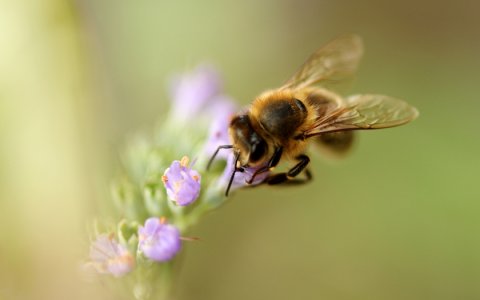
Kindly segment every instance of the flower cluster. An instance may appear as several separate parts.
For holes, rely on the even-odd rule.
[[[122,157],[122,171],[112,185],[112,198],[117,209],[116,216],[120,221],[116,226],[108,226],[96,234],[90,250],[90,258],[87,264],[100,274],[109,274],[115,277],[121,277],[137,299],[147,299],[159,294],[166,295],[170,283],[166,280],[172,277],[170,273],[182,247],[183,235],[206,213],[215,209],[226,201],[225,190],[234,168],[232,151],[220,152],[216,160],[223,160],[224,164],[216,163],[210,172],[205,171],[209,159],[219,145],[229,144],[228,127],[232,116],[238,109],[232,100],[222,92],[220,76],[214,68],[203,65],[188,74],[176,77],[171,86],[172,105],[170,110],[152,136],[148,137],[138,135],[129,144]],[[253,174],[255,170],[246,168],[245,172],[237,172],[232,185],[232,190],[241,187]],[[268,174],[264,173],[257,177],[254,183],[260,183]],[[190,162],[188,156],[195,160]]]
[[[171,260],[181,248],[181,239],[179,230],[174,226],[166,223],[165,219],[160,219],[155,217],[151,217],[145,221],[145,226],[138,226],[138,244],[137,253],[142,254],[147,258],[153,261],[162,262]],[[116,277],[120,277],[132,271],[135,266],[135,258],[125,245],[116,240],[113,234],[108,235],[104,234],[100,234],[92,244],[90,248],[90,261],[86,264],[93,267],[99,274],[110,274]]]

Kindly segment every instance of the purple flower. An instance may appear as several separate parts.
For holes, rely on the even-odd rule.
[[[172,225],[166,224],[164,219],[154,218],[153,217],[146,220],[144,227],[140,226],[138,231],[139,241],[138,249],[148,258],[155,261],[163,262],[172,259],[181,248],[180,234],[178,229]]]
[[[200,192],[200,183],[201,179],[199,173],[188,166],[189,159],[185,156],[179,161],[173,161],[170,167],[166,169],[162,180],[166,189],[168,197],[179,205],[184,206],[188,205],[195,201],[198,197]]]
[[[175,78],[171,87],[171,92],[174,106],[173,107],[173,113],[176,119],[187,120],[196,115],[200,111],[207,107],[209,102],[213,101],[221,92],[222,84],[219,73],[212,66],[206,65],[200,65],[195,70],[188,74]]]
[[[256,167],[250,167],[244,168],[244,172],[236,171],[234,179],[232,183],[231,190],[232,190],[248,185],[247,182],[251,179],[253,175],[257,170],[263,166],[263,165]],[[230,179],[235,166],[234,167],[235,159],[234,154],[230,152],[228,155],[227,162],[224,172],[221,178],[221,182],[226,186]],[[251,185],[256,185],[262,183],[269,175],[271,171],[267,171],[257,175]]]
[[[221,99],[216,103],[215,107],[215,111],[212,115],[214,116],[213,120],[210,126],[208,138],[203,151],[205,155],[210,157],[216,150],[220,145],[226,145],[231,143],[229,137],[228,128],[232,117],[237,109],[233,102],[228,99]],[[220,151],[217,156],[217,159],[227,159],[229,151]]]
[[[105,274],[111,274],[117,277],[121,276],[129,272],[133,269],[135,262],[133,257],[124,245],[117,242],[112,235],[103,234],[98,236],[91,246],[90,249],[90,261],[89,265],[93,266],[98,273]]]

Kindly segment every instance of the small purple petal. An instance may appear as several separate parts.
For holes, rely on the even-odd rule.
[[[111,236],[104,234],[98,236],[90,248],[90,263],[98,273],[105,274],[111,274],[117,277],[124,275],[132,270],[135,264],[134,259],[126,247],[119,243]]]
[[[228,131],[231,119],[234,114],[236,110],[236,106],[230,101],[224,98],[218,101],[215,106],[215,111],[211,111],[214,118],[210,126],[209,135],[203,151],[205,155],[210,157],[216,150],[220,145],[224,145],[231,144]],[[217,159],[227,159],[229,151],[220,151],[217,156]]]
[[[169,199],[181,206],[185,206],[194,202],[198,197],[200,193],[200,186],[201,178],[198,172],[189,168],[188,165],[188,158],[184,157],[181,161],[174,161],[169,168],[167,168],[162,179],[168,195]]]
[[[200,65],[195,70],[188,74],[181,76],[174,80],[171,88],[171,92],[173,100],[173,112],[176,117],[186,120],[195,115],[204,108],[221,92],[222,84],[218,71],[211,66],[207,65]]]
[[[148,218],[145,223],[145,227],[140,226],[138,231],[139,241],[138,249],[149,259],[160,262],[171,260],[181,248],[181,243],[179,230],[175,226],[164,223],[164,221],[157,218]]]

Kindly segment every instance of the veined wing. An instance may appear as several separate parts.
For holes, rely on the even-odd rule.
[[[358,66],[360,60],[363,54],[363,43],[361,38],[357,35],[350,34],[338,37],[325,45],[312,54],[300,68],[280,89],[300,89],[317,84],[321,85],[328,82],[338,82],[351,77],[355,72]]]
[[[409,122],[415,119],[418,115],[417,109],[402,100],[383,95],[367,94],[362,95],[354,95],[349,97],[344,100],[344,105],[319,118],[310,129],[305,132],[303,136],[307,138],[329,132],[349,130],[372,129],[378,129],[398,126]]]

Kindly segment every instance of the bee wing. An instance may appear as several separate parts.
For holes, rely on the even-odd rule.
[[[363,44],[362,40],[359,36],[351,34],[352,35],[345,35],[333,40],[319,49],[309,57],[305,63],[300,68],[280,89],[301,89],[312,85],[330,81],[336,82],[341,81],[350,77],[354,74],[356,70],[363,53]]]
[[[343,105],[329,112],[315,121],[314,125],[304,133],[304,137],[306,138],[322,134],[322,133],[348,130],[371,129],[377,129],[398,126],[414,120],[418,115],[417,109],[402,100],[383,95],[366,94],[364,95],[354,95],[345,99]]]

